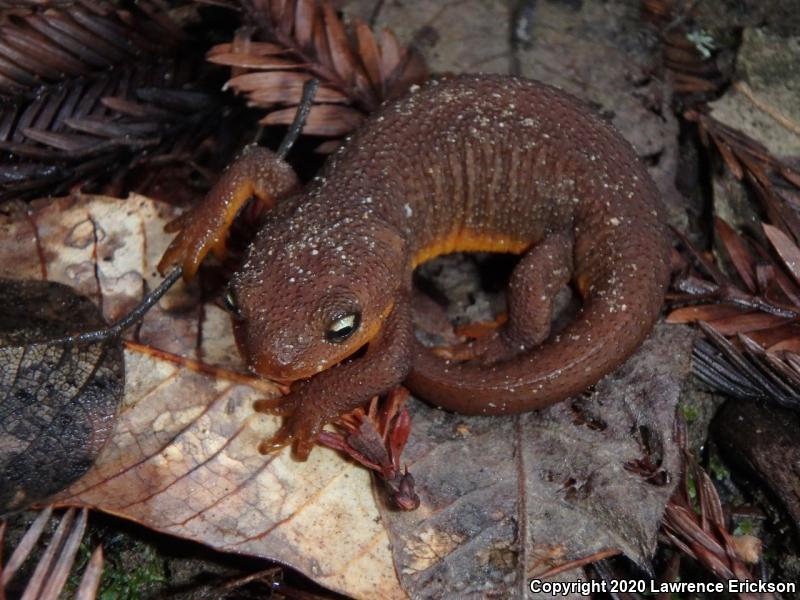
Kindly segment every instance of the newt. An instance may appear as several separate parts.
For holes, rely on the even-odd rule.
[[[179,232],[159,264],[162,271],[177,263],[190,279],[209,250],[222,255],[228,228],[241,207],[253,195],[270,207],[240,269],[233,275],[226,298],[236,316],[234,332],[252,370],[261,376],[291,384],[290,393],[276,402],[259,400],[255,409],[287,416],[276,436],[262,443],[262,452],[292,442],[294,457],[304,460],[324,424],[403,382],[417,396],[441,408],[472,415],[503,415],[540,409],[581,392],[625,361],[647,336],[659,314],[669,275],[669,244],[656,187],[628,142],[584,103],[544,83],[504,76],[465,75],[431,82],[380,108],[329,158],[320,175],[302,188],[289,165],[266,148],[250,147],[224,174],[204,201],[168,227]],[[418,265],[436,256],[461,251],[503,252],[522,255],[509,280],[507,323],[487,336],[444,352],[426,347],[416,339],[411,322],[412,273]],[[571,281],[583,302],[576,319],[556,335],[550,335],[554,295]]]

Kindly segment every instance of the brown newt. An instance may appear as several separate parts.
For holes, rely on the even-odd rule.
[[[582,391],[618,366],[641,344],[657,318],[668,278],[668,239],[659,213],[659,193],[629,144],[582,102],[543,83],[501,76],[466,75],[430,83],[379,109],[327,162],[322,173],[302,189],[289,166],[266,149],[252,147],[230,167],[205,200],[170,228],[180,231],[162,260],[160,269],[179,263],[190,278],[208,251],[223,252],[228,225],[252,194],[271,206],[240,270],[233,277],[228,298],[235,305],[237,337],[254,372],[293,385],[277,406],[263,401],[255,408],[287,415],[284,427],[264,448],[293,442],[295,456],[304,460],[323,425],[402,382],[435,406],[467,414],[510,414],[542,408]],[[493,334],[444,356],[416,341],[409,316],[413,269],[431,257],[459,251],[484,251],[522,254],[509,283],[507,323]],[[554,295],[572,280],[584,303],[576,319],[557,335],[549,336]]]

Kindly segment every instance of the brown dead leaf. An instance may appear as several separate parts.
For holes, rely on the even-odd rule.
[[[267,382],[208,369],[170,353],[178,353],[193,359],[203,355],[207,363],[243,370],[234,345],[228,315],[209,302],[199,312],[191,303],[195,291],[175,288],[147,315],[138,332],[139,343],[126,343],[126,392],[114,435],[88,474],[55,499],[59,504],[90,507],[128,518],[154,529],[197,541],[218,549],[274,559],[295,568],[329,588],[357,597],[404,597],[394,573],[387,535],[380,523],[367,472],[326,449],[317,449],[306,464],[291,460],[288,452],[266,458],[257,452],[258,441],[276,430],[279,419],[255,413],[251,405],[256,399],[277,394],[277,389]],[[109,320],[117,317],[139,299],[143,289],[158,281],[154,268],[169,239],[162,227],[175,216],[173,208],[137,195],[123,200],[97,196],[77,196],[44,203],[29,214],[14,214],[1,223],[0,262],[7,276],[40,277],[44,274],[97,298]],[[23,252],[43,257],[43,263],[7,260]]]
[[[116,413],[122,398],[124,377],[122,348],[118,338],[87,344],[49,343],[45,340],[106,327],[96,306],[87,298],[76,294],[67,286],[51,282],[0,279],[0,513],[22,509],[59,491],[83,475],[89,468],[113,432]]]
[[[362,119],[341,118],[343,111],[325,111],[324,103],[347,104],[351,112],[362,117],[378,108],[382,102],[403,94],[413,84],[419,84],[428,79],[428,68],[414,48],[401,45],[396,36],[385,28],[377,37],[363,19],[346,19],[338,12],[341,3],[328,0],[304,0],[278,1],[248,0],[244,6],[256,27],[246,35],[240,32],[232,43],[219,44],[210,50],[207,57],[210,62],[232,66],[232,77],[225,86],[246,96],[249,105],[268,109],[262,124],[284,124],[284,116],[272,117],[270,112],[278,106],[298,103],[303,81],[313,77],[321,81],[320,90],[311,102],[324,104],[317,112],[315,127],[309,122],[303,132],[323,136],[340,136],[353,130]],[[250,35],[270,40],[266,43],[249,41]]]
[[[718,217],[714,219],[715,229],[723,246],[727,252],[729,258],[739,276],[747,288],[751,293],[756,292],[757,288],[756,283],[756,277],[750,254],[745,246],[741,238],[726,221]]]
[[[720,304],[707,304],[705,305],[681,307],[670,312],[667,316],[666,321],[670,323],[693,323],[701,320],[708,322],[741,314],[743,310],[737,307]]]
[[[375,509],[366,473],[317,448],[307,464],[292,463],[283,454],[271,461],[252,452],[255,441],[275,428],[272,419],[251,413],[250,402],[260,394],[253,387],[201,373],[128,347],[130,379],[142,380],[120,418],[120,441],[100,465],[62,500],[95,505],[154,527],[220,548],[271,557],[294,566],[328,587],[359,597],[486,595],[494,591],[526,597],[525,577],[589,554],[597,547],[622,550],[645,564],[671,484],[675,453],[669,434],[685,356],[674,349],[688,343],[683,328],[673,328],[674,334],[662,331],[643,351],[653,361],[626,366],[592,395],[535,414],[505,419],[460,417],[412,401],[412,449],[404,458],[417,479],[422,506],[405,516]],[[660,112],[667,95],[655,80],[634,89],[620,83],[640,80],[641,62],[610,42],[627,34],[602,6],[585,2],[582,15],[562,3],[537,3],[533,46],[519,55],[519,73],[557,84],[590,100],[632,139],[640,154],[649,157],[673,215],[679,213],[673,186],[677,126],[668,109]],[[514,61],[508,42],[508,8],[505,4],[467,0],[437,4],[418,1],[385,4],[377,22],[391,25],[400,35],[383,34],[379,44],[356,41],[360,48],[379,46],[380,56],[368,49],[363,72],[389,86],[392,70],[403,72],[403,52],[396,40],[434,39],[428,53],[437,71],[510,71]],[[214,334],[207,334],[208,304],[201,328],[192,295],[178,290],[161,303],[184,306],[184,315],[157,307],[140,330],[140,341],[212,363],[235,368],[235,354],[227,346],[227,318],[223,313]],[[148,230],[148,261],[133,270],[134,275],[151,269],[165,243],[155,234],[163,219]],[[332,62],[325,31],[293,33]],[[613,5],[631,23],[638,11]],[[375,4],[348,2],[347,10],[360,3],[367,19]],[[388,549],[387,526],[391,530],[394,558]],[[437,461],[424,458],[425,448],[441,458]],[[574,570],[558,578],[575,579]]]
[[[763,225],[764,232],[768,239],[780,256],[787,268],[789,272],[794,278],[796,282],[800,283],[800,250],[794,241],[781,230],[768,224]]]
[[[657,527],[679,473],[680,457],[672,438],[676,406],[684,378],[688,372],[691,341],[680,327],[660,325],[639,351],[615,373],[603,379],[591,394],[564,402],[544,410],[515,417],[464,417],[412,403],[412,431],[403,460],[413,474],[422,505],[413,512],[383,511],[401,581],[414,598],[439,598],[457,592],[460,597],[526,597],[529,579],[555,566],[599,551],[616,549],[645,567],[655,549]],[[573,570],[567,579],[580,576]]]
[[[727,336],[767,329],[792,322],[794,320],[760,312],[750,312],[717,319],[709,323],[716,330],[720,333]]]

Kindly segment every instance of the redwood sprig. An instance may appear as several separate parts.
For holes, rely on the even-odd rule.
[[[730,533],[726,517],[718,494],[710,478],[698,463],[688,448],[685,425],[680,425],[678,429],[678,439],[684,458],[684,470],[681,482],[666,507],[661,532],[672,545],[684,555],[696,561],[721,581],[736,580],[756,580],[745,560],[751,560],[742,550],[744,540]],[[739,593],[741,600],[764,600],[774,597],[770,594],[759,594]],[[694,483],[696,496],[693,501],[689,483]]]
[[[765,238],[771,246],[765,248],[755,237],[739,234],[720,218],[715,223],[718,238],[726,256],[728,267],[723,271],[708,257],[698,251],[684,238],[683,242],[691,256],[673,287],[678,292],[670,295],[673,304],[688,304],[672,311],[666,319],[673,323],[698,323],[706,337],[697,342],[693,350],[693,372],[707,385],[734,397],[773,401],[787,408],[800,409],[800,283],[793,259],[800,256],[800,248],[785,234],[776,228],[763,224]]]
[[[53,535],[26,583],[22,598],[38,598],[42,600],[54,600],[60,597],[75,564],[80,543],[83,539],[87,524],[88,512],[85,508],[79,512],[73,507],[64,512]],[[5,597],[5,592],[37,545],[52,515],[52,507],[47,507],[39,513],[11,554],[6,564],[0,563],[0,598]],[[94,551],[84,571],[75,593],[75,598],[90,600],[95,599],[103,570],[103,558],[102,547],[98,546]],[[5,522],[0,521],[0,548],[2,548]]]
[[[346,23],[328,0],[247,0],[244,5],[257,30],[254,34],[243,31],[231,42],[215,46],[208,54],[208,61],[231,67],[231,78],[225,86],[245,96],[249,104],[268,111],[261,123],[267,125],[285,125],[291,122],[300,99],[304,83],[312,78],[320,79],[321,84],[304,129],[305,134],[335,137],[345,135],[357,127],[363,119],[383,102],[400,96],[413,85],[424,82],[429,75],[423,58],[412,48],[404,47],[390,29],[385,28],[376,35],[362,19],[354,18]]]
[[[373,471],[381,478],[391,499],[397,507],[403,510],[414,510],[419,506],[420,500],[414,489],[414,479],[407,469],[401,468],[400,459],[411,430],[411,418],[404,404],[410,393],[404,388],[398,386],[382,403],[377,397],[372,399],[367,409],[359,408],[339,418],[335,423],[338,432],[322,431],[319,440],[321,444],[343,453],[365,467]]]
[[[730,173],[737,179],[746,183],[759,201],[770,223],[782,229],[793,238],[795,242],[800,241],[800,219],[795,212],[800,206],[800,172],[772,154],[763,144],[743,133],[718,121],[703,109],[693,109],[685,112],[684,117],[689,121],[697,123],[701,142],[708,148],[716,149]]]
[[[43,86],[58,84],[76,77],[85,77],[113,66],[143,59],[148,56],[169,56],[186,38],[183,30],[169,15],[160,4],[152,0],[137,2],[101,2],[94,0],[75,0],[68,2],[40,0],[25,3],[15,2],[0,7],[3,11],[0,23],[0,95],[13,99],[24,93],[33,98]]]
[[[166,5],[156,0],[101,2],[94,0],[74,0],[70,2],[42,0],[27,2],[8,2],[0,7],[0,101],[0,201],[66,193],[73,186],[114,179],[118,181],[145,156],[167,155],[189,159],[221,114],[217,83],[205,90],[210,66],[187,50],[189,38]]]

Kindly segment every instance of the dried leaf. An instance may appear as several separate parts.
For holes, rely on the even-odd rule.
[[[751,256],[741,239],[731,227],[718,216],[715,220],[715,228],[738,274],[750,292],[755,292],[757,289]]]
[[[95,600],[101,579],[103,570],[103,555],[102,546],[98,546],[92,554],[89,562],[81,578],[81,580],[75,595],[75,600]]]
[[[327,449],[317,448],[307,463],[296,463],[286,451],[276,456],[261,456],[257,450],[259,441],[276,430],[280,420],[253,411],[254,400],[279,394],[277,386],[240,374],[244,369],[233,339],[229,315],[212,302],[197,306],[197,290],[176,286],[149,312],[136,332],[139,343],[126,342],[126,392],[114,435],[89,473],[58,498],[59,503],[102,509],[158,530],[197,541],[220,550],[271,558],[296,568],[327,587],[358,597],[403,598],[394,572],[385,529],[381,525],[367,472]],[[175,208],[136,195],[122,201],[105,197],[81,196],[46,203],[34,210],[29,221],[23,213],[6,219],[0,235],[0,270],[19,269],[18,276],[37,277],[44,271],[50,279],[68,281],[82,292],[101,299],[106,318],[112,320],[123,314],[159,279],[154,269],[170,238],[162,229],[175,215]],[[13,263],[18,254],[34,257]]]
[[[796,283],[800,283],[800,249],[791,238],[775,227],[764,223],[763,228],[765,234],[783,261],[787,268],[794,278]]]
[[[9,86],[0,85],[0,94],[17,94],[23,89],[50,83],[104,69],[128,58],[140,57],[142,51],[165,55],[185,38],[181,30],[165,16],[163,9],[155,9],[149,1],[130,5],[124,13],[111,4],[103,6],[100,12],[89,13],[78,2],[59,6],[38,6],[12,14],[0,24],[0,60],[10,68],[4,70]]]
[[[742,309],[737,307],[720,304],[706,304],[708,305],[681,307],[670,312],[666,319],[667,323],[693,323],[699,321],[713,322],[718,319],[722,319],[742,314]]]
[[[134,158],[147,148],[150,155],[168,152],[179,152],[183,146],[195,150],[200,140],[208,137],[210,128],[220,119],[219,103],[214,95],[191,90],[197,72],[190,63],[166,61],[151,63],[140,60],[132,67],[123,67],[97,75],[89,85],[85,79],[74,79],[41,91],[34,99],[7,103],[0,108],[0,148],[8,153],[0,162],[0,178],[9,182],[0,189],[0,200],[33,197],[37,194],[58,194],[77,182],[88,183],[118,167],[120,176],[135,162]],[[176,86],[174,91],[163,86]]]
[[[13,578],[16,573],[28,557],[40,538],[52,514],[52,507],[48,506],[38,514],[36,518],[28,528],[11,555],[7,564],[3,566],[0,576],[0,589],[4,589]],[[2,526],[5,526],[5,522],[2,522]]]
[[[403,459],[414,475],[421,502],[419,510],[405,514],[384,509],[383,516],[389,527],[399,576],[412,597],[438,597],[449,593],[444,589],[459,581],[459,596],[485,595],[488,591],[499,597],[525,596],[529,580],[549,567],[613,547],[645,566],[656,543],[654,524],[659,522],[679,467],[678,451],[666,431],[671,431],[683,373],[688,371],[690,342],[678,327],[661,325],[634,357],[614,374],[600,381],[593,393],[520,417],[497,418],[465,417],[411,404],[413,426]],[[659,481],[627,470],[624,464],[638,460],[649,462],[666,476]]]
[[[266,70],[271,69],[290,69],[303,68],[309,65],[297,62],[272,56],[260,56],[249,53],[238,53],[230,52],[228,53],[218,53],[207,57],[207,61],[217,64],[235,67]],[[228,83],[234,87],[232,81]]]
[[[337,73],[345,83],[352,84],[360,68],[353,55],[349,39],[342,22],[338,17],[330,3],[324,1],[321,6],[332,64]]]
[[[381,72],[386,74],[387,80],[395,74],[397,69],[400,65],[403,57],[403,51],[397,38],[391,29],[385,27],[381,32],[381,39],[380,43],[381,51]]]
[[[744,347],[741,351],[711,327],[700,322],[700,325],[706,335],[706,339],[698,341],[693,351],[693,370],[699,379],[712,388],[737,398],[746,399],[770,400],[788,408],[796,409],[800,407],[800,379],[792,362],[792,354],[787,354],[783,361],[775,355],[768,355],[754,342],[742,337],[739,342],[744,342]]]
[[[736,539],[728,530],[728,525],[719,496],[710,478],[698,464],[687,447],[685,427],[681,427],[678,432],[685,461],[685,468],[681,483],[667,507],[663,524],[663,532],[678,550],[697,561],[723,582],[734,579],[743,580],[753,580],[753,575],[738,554]],[[743,600],[764,600],[771,598],[772,594],[739,592],[738,596]],[[696,498],[692,498],[689,489],[690,478],[694,483]]]
[[[235,48],[234,44],[228,43],[219,44],[212,47],[207,53],[206,58],[212,62],[220,55],[233,54],[244,54],[246,49],[247,56],[262,57],[281,55],[285,55],[291,51],[287,48],[274,43],[245,40],[246,44],[245,48],[239,49]]]
[[[377,92],[381,92],[382,82],[384,79],[381,69],[381,65],[380,50],[373,34],[369,27],[363,19],[357,18],[353,22],[358,48],[358,52],[365,70],[373,87]]]
[[[124,375],[121,344],[116,340],[75,346],[42,342],[47,339],[101,328],[106,325],[97,308],[88,298],[77,295],[69,287],[56,283],[0,279],[0,423],[4,432],[0,446],[0,512],[19,509],[61,490],[84,474],[111,435],[118,406],[122,397]]]
[[[230,80],[227,85],[239,91],[248,93],[251,102],[263,106],[270,106],[276,104],[298,104],[302,96],[303,86],[311,77],[304,73],[284,70],[267,72],[249,73],[238,76]],[[316,102],[347,102],[347,97],[332,88],[320,86],[315,97]]]
[[[315,0],[297,0],[295,11],[294,30],[295,36],[301,49],[307,50],[311,48],[313,37],[317,13],[317,5]]]
[[[21,596],[22,600],[58,600],[74,564],[86,528],[88,511],[84,508],[75,519],[75,509],[69,509],[64,513],[54,534],[27,581]],[[37,517],[28,529],[15,549],[5,570],[0,559],[0,598],[5,598],[9,591],[7,587],[38,541],[52,514],[52,507],[46,507]],[[102,570],[102,552],[99,546],[94,553],[75,596],[75,600],[95,600]],[[0,543],[2,545],[5,522],[0,522]]]
[[[800,332],[795,331],[792,335],[774,344],[767,345],[767,350],[769,353],[776,354],[783,352],[787,352],[800,355]],[[763,340],[755,339],[758,343],[763,345]]]
[[[80,542],[85,531],[87,519],[87,510],[82,510],[76,520],[74,508],[64,513],[54,534],[27,582],[21,598],[27,600],[39,599],[44,600],[56,600],[59,596],[73,566]],[[35,529],[39,532],[43,516],[50,517],[49,510],[41,513],[26,535]],[[11,576],[4,578],[0,586],[0,595],[2,595],[5,585],[11,580]]]
[[[426,81],[428,73],[424,60],[417,54],[404,49],[388,29],[382,35],[384,48],[379,48],[374,36],[363,20],[355,19],[351,27],[347,27],[329,0],[298,0],[286,3],[264,3],[251,0],[245,2],[268,42],[256,42],[234,49],[234,44],[222,44],[212,49],[208,56],[209,61],[229,65],[235,69],[227,86],[247,96],[249,104],[269,109],[269,113],[260,122],[264,124],[285,124],[285,114],[272,116],[278,105],[299,104],[302,82],[313,77],[321,80],[321,87],[313,101],[319,105],[334,102],[348,105],[363,118],[355,119],[352,113],[321,108],[316,113],[324,115],[325,122],[318,119],[315,128],[305,127],[304,132],[314,135],[339,136],[348,133],[370,112],[376,109],[383,101],[403,94],[414,84]],[[277,53],[279,49],[284,49],[280,61],[263,59]],[[344,117],[340,123],[334,124],[329,120],[337,116]]]
[[[717,331],[721,334],[727,336],[751,332],[774,327],[792,322],[792,319],[785,318],[761,312],[747,312],[749,313],[740,314],[713,320],[709,323]]]

